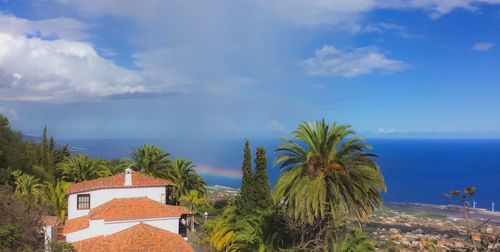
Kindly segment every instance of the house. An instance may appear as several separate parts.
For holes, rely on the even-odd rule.
[[[143,251],[166,251],[155,248],[156,244],[177,244],[170,247],[191,248],[186,241],[186,229],[187,217],[192,214],[186,207],[172,205],[171,193],[175,185],[170,181],[151,177],[127,168],[125,172],[108,177],[81,182],[70,185],[68,189],[68,218],[65,222],[63,232],[66,238],[66,242],[72,242],[78,251],[138,251],[129,246],[131,242],[137,240],[134,244],[150,244]],[[142,241],[149,241],[153,243],[138,242],[137,237],[148,237]],[[171,249],[170,251],[192,251],[188,249]],[[107,246],[94,246],[101,243]],[[119,248],[130,248],[127,250],[123,250]]]

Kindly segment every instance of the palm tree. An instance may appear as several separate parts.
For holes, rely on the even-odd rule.
[[[15,185],[16,183],[16,188],[15,193],[18,195],[30,198],[30,199],[37,194],[39,190],[40,190],[42,185],[40,183],[39,179],[34,177],[35,176],[20,173],[16,170],[13,174],[16,178]]]
[[[381,206],[381,192],[386,190],[384,180],[377,164],[373,159],[377,155],[364,151],[372,148],[363,139],[355,135],[348,125],[338,125],[334,123],[330,126],[323,121],[303,123],[299,125],[297,130],[293,132],[294,140],[281,139],[285,142],[275,150],[281,154],[274,160],[275,165],[279,165],[282,172],[273,190],[273,200],[286,211],[289,216],[304,223],[312,224],[320,220],[328,220],[338,216],[348,215],[360,221],[366,220],[374,210]]]
[[[237,216],[235,206],[230,206],[225,209],[221,219],[216,220],[210,240],[211,245],[217,250],[230,251],[275,251],[292,247],[291,233],[286,228],[284,221],[279,214],[273,210],[269,209],[258,211],[254,214],[243,216]]]
[[[70,184],[64,181],[60,181],[55,184],[49,183],[45,183],[40,192],[40,196],[52,209],[53,214],[54,214],[62,220],[64,220],[66,216],[67,210],[67,197],[66,190],[69,185]]]
[[[371,239],[367,234],[359,230],[354,230],[345,234],[340,240],[333,243],[329,251],[338,252],[355,252],[376,251]]]
[[[86,155],[80,154],[74,157],[69,157],[65,158],[62,162],[58,164],[58,168],[61,172],[63,176],[66,180],[73,182],[79,182],[107,176],[111,175],[111,171],[107,167],[104,161],[99,159],[91,159]]]
[[[131,156],[134,165],[137,170],[143,173],[159,178],[166,178],[169,172],[170,166],[171,165],[170,154],[159,148],[158,146],[145,144],[141,147],[132,151]]]
[[[128,158],[118,158],[120,159],[115,159],[108,161],[108,166],[111,172],[114,174],[120,173],[125,171],[126,168],[129,168],[134,166],[134,162]]]
[[[218,251],[222,251],[230,245],[236,230],[235,225],[238,218],[237,212],[235,206],[229,206],[225,208],[221,218],[217,219],[214,226],[213,231],[210,238],[210,244]]]
[[[191,190],[195,190],[201,194],[206,196],[206,182],[198,175],[194,169],[195,165],[189,160],[181,158],[177,158],[171,167],[171,172],[167,173],[167,178],[176,184],[174,189],[173,194],[175,200],[179,200],[183,196],[188,195]]]

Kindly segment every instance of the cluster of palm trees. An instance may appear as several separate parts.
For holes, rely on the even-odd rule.
[[[234,205],[227,208],[220,219],[205,224],[205,232],[208,236],[208,242],[216,251],[273,251],[277,250],[298,251],[308,250],[331,251],[373,251],[374,247],[367,236],[360,229],[362,223],[368,220],[373,211],[381,206],[381,192],[386,190],[382,174],[374,159],[378,156],[368,151],[372,148],[347,125],[328,124],[324,120],[302,123],[292,134],[294,139],[283,139],[283,143],[275,150],[279,154],[273,163],[282,171],[272,191],[273,205],[263,211],[249,216],[237,216]]]
[[[110,161],[101,159],[92,159],[85,155],[81,154],[67,157],[56,165],[56,172],[62,176],[55,182],[41,182],[42,180],[36,176],[27,174],[17,170],[11,173],[15,180],[16,190],[16,194],[34,200],[39,200],[47,204],[50,208],[52,213],[64,220],[66,213],[67,202],[66,189],[70,183],[75,183],[112,175],[121,172],[128,167],[132,167],[136,170],[154,177],[168,179],[175,183],[173,194],[173,198],[176,202],[185,201],[189,198],[190,193],[196,192],[202,199],[206,194],[206,182],[196,173],[194,164],[189,160],[182,158],[178,158],[173,161],[170,154],[166,152],[157,146],[147,144],[133,150],[130,159],[124,158]]]
[[[46,181],[42,183],[39,178],[23,173],[18,170],[11,172],[15,179],[15,183],[16,187],[15,192],[18,195],[27,199],[30,204],[35,204],[40,202],[46,204],[51,209],[51,213],[63,220],[65,219],[67,208],[67,200],[66,189],[69,183],[61,180],[54,184]]]
[[[190,160],[183,158],[178,158],[174,161],[171,160],[170,155],[155,145],[147,145],[147,144],[137,149],[134,149],[131,155],[130,165],[138,171],[154,177],[167,179],[176,184],[173,193],[173,199],[179,202],[182,196],[186,196],[193,190],[200,193],[202,195],[206,195],[206,182],[196,173],[194,164]]]

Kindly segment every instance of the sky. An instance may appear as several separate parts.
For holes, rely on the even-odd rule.
[[[121,0],[38,0],[28,1],[0,0],[0,112],[9,118],[14,128],[30,135],[39,135],[45,123],[57,139],[134,138],[276,138],[289,135],[300,122],[322,119],[350,125],[363,136],[378,137],[500,137],[500,0],[295,0],[283,1],[253,0],[176,1],[158,0],[141,1]]]

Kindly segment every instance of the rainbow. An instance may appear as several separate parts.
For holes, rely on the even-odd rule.
[[[195,168],[195,170],[201,175],[212,176],[229,178],[230,179],[241,179],[242,175],[240,170],[238,169],[224,168],[214,167],[206,165],[200,165]]]

